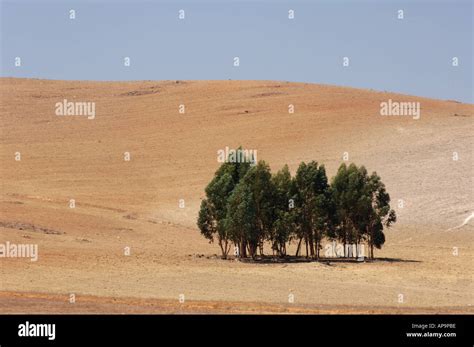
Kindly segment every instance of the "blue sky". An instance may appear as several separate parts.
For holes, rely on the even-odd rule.
[[[261,80],[277,80],[320,83],[383,90],[443,99],[452,99],[473,103],[473,6],[470,0],[350,1],[308,1],[262,1],[205,1],[94,1],[88,0],[64,1],[1,1],[1,77],[27,77],[72,80],[214,80],[218,79]],[[179,21],[177,12],[184,8],[186,18]],[[124,57],[131,57],[131,67],[125,67],[123,63]],[[396,19],[399,8],[404,10],[404,20]],[[76,10],[76,20],[69,19],[69,9]],[[288,20],[288,9],[295,10],[295,19]],[[15,57],[21,57],[22,67],[14,67]],[[240,57],[240,67],[233,67],[234,56]],[[452,67],[452,57],[458,57],[460,66]],[[349,67],[342,67],[342,59],[349,56]]]

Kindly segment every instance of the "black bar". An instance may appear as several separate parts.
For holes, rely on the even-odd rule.
[[[80,344],[86,346],[101,344],[109,346],[117,343],[135,345],[158,345],[169,345],[192,344],[196,346],[214,344],[225,344],[233,342],[246,346],[253,346],[259,341],[266,346],[273,342],[283,346],[285,340],[295,346],[298,341],[309,341],[312,346],[331,345],[365,346],[408,345],[473,346],[473,315],[277,315],[106,315],[2,315],[0,319],[0,346],[4,347],[29,345],[42,346],[67,346]],[[54,340],[47,337],[19,337],[19,326],[27,322],[38,324],[55,324],[55,333]],[[457,335],[455,336],[427,336],[434,333]],[[407,333],[422,333],[422,337],[407,336]]]

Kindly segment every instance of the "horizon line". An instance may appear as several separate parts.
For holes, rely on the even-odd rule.
[[[474,102],[467,102],[455,99],[447,99],[409,94],[401,92],[375,89],[371,88],[348,86],[350,85],[341,85],[324,83],[308,82],[298,81],[255,79],[257,80],[239,79],[211,79],[207,80],[197,79],[168,79],[158,80],[152,79],[148,80],[144,79],[130,80],[99,80],[59,79],[51,78],[29,77],[0,76],[0,80],[8,79],[23,80],[49,81],[52,82],[61,82],[98,83],[96,84],[105,83],[129,83],[152,82],[264,82],[311,85],[360,90],[376,93],[394,94],[402,96],[413,97],[437,101],[451,102],[474,106]]]

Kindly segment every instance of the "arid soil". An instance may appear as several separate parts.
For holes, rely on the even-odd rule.
[[[0,158],[0,243],[38,244],[38,261],[25,258],[0,257],[0,313],[385,313],[473,313],[474,274],[473,221],[469,217],[473,210],[473,105],[367,90],[310,84],[267,81],[203,81],[83,82],[1,78],[0,83]],[[251,263],[219,259],[219,245],[207,243],[196,227],[197,212],[207,184],[218,167],[217,150],[236,147],[258,150],[258,159],[267,161],[275,172],[287,162],[293,174],[301,161],[315,160],[326,165],[328,175],[333,177],[347,151],[349,160],[379,174],[386,184],[399,221],[387,233],[386,245],[375,253],[377,260],[372,262],[324,262]],[[388,100],[421,102],[421,118],[416,120],[408,116],[380,116],[380,103]],[[55,104],[64,100],[97,103],[95,120],[83,116],[56,116]],[[178,113],[180,104],[185,105],[185,114]],[[69,303],[71,293],[76,295],[76,303]],[[295,114],[288,113],[289,104],[294,105]],[[130,152],[130,161],[124,161],[124,152]],[[75,199],[75,209],[69,206],[70,199]],[[179,200],[184,199],[185,207],[180,209]],[[14,160],[17,152],[22,156],[20,161]]]

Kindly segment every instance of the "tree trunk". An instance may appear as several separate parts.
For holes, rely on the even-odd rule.
[[[344,227],[343,233],[344,237],[343,238],[344,254],[344,258],[348,257],[347,256],[346,251],[347,232],[346,224],[344,223],[343,227]]]
[[[309,238],[310,254],[312,259],[314,259],[314,237],[312,233],[311,233]]]
[[[219,236],[218,242],[221,250],[222,255],[222,259],[226,259],[227,257],[226,250],[225,252],[225,247],[223,245],[222,240]]]
[[[319,261],[319,252],[320,248],[319,245],[320,247],[319,243],[320,245],[319,237],[317,237],[316,242],[316,260]]]
[[[297,248],[296,255],[294,256],[298,257],[300,253],[301,244],[303,239],[304,238],[300,238]]]
[[[226,239],[225,243],[226,257],[227,260],[227,257],[229,253],[231,248],[231,244],[229,243],[227,239]]]
[[[257,251],[258,246],[254,243],[249,243],[249,254],[252,259],[255,259]]]
[[[246,258],[247,256],[247,246],[245,241],[243,241],[241,242],[240,251],[240,258]]]

